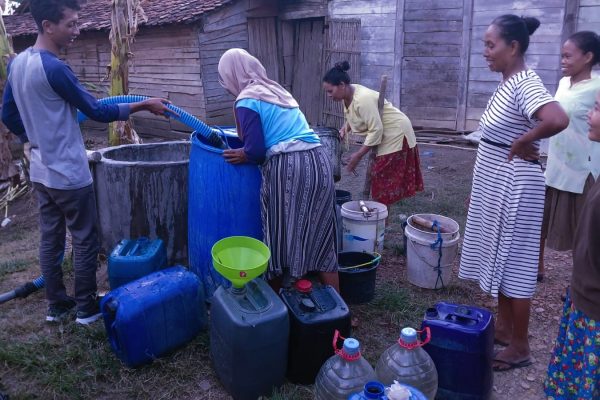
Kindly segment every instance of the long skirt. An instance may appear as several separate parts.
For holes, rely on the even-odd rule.
[[[271,252],[271,257],[267,274],[269,279],[288,273],[291,278],[300,278],[309,271],[330,272],[338,271],[337,252],[335,202],[335,189],[331,164],[323,147],[317,147],[310,150],[277,154],[271,157],[263,168],[263,181],[261,189],[262,219],[265,241]]]
[[[580,213],[586,198],[587,194],[595,182],[591,173],[586,181],[582,194],[563,191],[549,186],[546,189],[546,199],[544,213],[544,222],[542,226],[542,238],[546,239],[546,246],[557,251],[564,251],[571,250]]]
[[[402,151],[400,151],[376,157],[372,169],[372,178],[371,191],[373,199],[388,206],[402,199],[413,196],[418,192],[424,190],[424,186],[423,179],[420,168],[420,161],[418,147],[409,148],[406,138],[404,139]]]
[[[535,291],[539,257],[540,235],[543,216],[545,189],[545,181],[540,165],[516,158],[509,162],[507,160],[509,149],[482,142],[479,146],[475,165],[471,197],[467,218],[459,274],[459,278],[478,280],[481,289],[495,297],[500,293],[511,298],[532,298]]]
[[[569,295],[564,305],[563,314],[559,328],[558,336],[555,342],[553,352],[548,367],[547,377],[545,383],[545,392],[549,400],[576,399],[600,399],[600,321],[596,321],[588,317],[582,312],[575,308]]]

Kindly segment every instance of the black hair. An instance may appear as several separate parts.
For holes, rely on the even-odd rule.
[[[507,14],[498,17],[493,20],[492,24],[499,28],[500,36],[504,39],[506,43],[510,45],[514,41],[519,42],[521,54],[523,54],[527,51],[529,44],[529,36],[533,34],[540,25],[540,21],[536,18],[532,17],[522,17],[512,14]]]
[[[335,64],[333,68],[328,71],[323,78],[323,82],[325,82],[337,86],[342,83],[349,84],[351,83],[350,75],[346,72],[350,69],[350,65],[348,61],[343,61]]]
[[[585,54],[589,52],[593,53],[592,63],[591,61],[592,66],[600,63],[600,38],[595,32],[589,31],[580,31],[570,36],[568,40],[572,42]]]
[[[42,21],[47,20],[57,24],[64,16],[64,10],[67,8],[77,11],[81,9],[78,0],[31,0],[30,7],[31,14],[37,25],[39,32],[43,32]]]

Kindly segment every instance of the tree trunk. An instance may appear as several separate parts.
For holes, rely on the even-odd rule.
[[[10,143],[13,138],[7,127],[2,123],[0,121],[0,180],[4,180],[11,179],[19,174],[12,162],[12,156],[10,148]],[[10,40],[6,32],[5,26],[1,14],[0,17],[0,93],[4,91],[7,79],[7,66],[9,60],[14,54]]]
[[[124,95],[128,95],[128,82],[130,51],[131,44],[137,30],[137,18],[139,14],[144,18],[143,11],[139,4],[139,0],[112,0],[112,16],[111,14],[112,25],[110,34],[111,46],[111,58],[110,73],[111,81],[110,96]],[[131,120],[126,121],[118,121],[110,124],[109,129],[109,145],[114,146],[126,143],[141,143],[141,140],[134,129]]]

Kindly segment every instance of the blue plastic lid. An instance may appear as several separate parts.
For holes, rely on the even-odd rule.
[[[385,388],[383,384],[377,381],[370,381],[365,384],[363,394],[364,392],[364,396],[368,399],[379,399],[383,398]]]
[[[401,330],[401,337],[400,335],[401,340],[408,344],[417,342],[417,331],[414,329],[410,327],[406,327]]]
[[[357,354],[360,350],[360,346],[359,341],[353,338],[348,338],[344,340],[343,347],[344,352],[348,355],[353,355]]]

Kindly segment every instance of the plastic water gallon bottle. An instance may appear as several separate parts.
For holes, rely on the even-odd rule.
[[[351,395],[347,400],[362,400],[373,399],[386,400],[389,398],[385,396],[385,388],[383,384],[379,382],[375,381],[371,381],[366,383],[362,392]]]
[[[355,339],[351,338],[345,339],[341,350],[337,348],[337,341],[340,336],[336,330],[333,343],[336,354],[328,359],[321,368],[317,376],[315,384],[315,398],[318,400],[347,400],[349,396],[362,390],[365,384],[376,379],[375,372],[372,367],[361,355],[359,342]]]
[[[402,384],[409,385],[419,390],[430,400],[434,399],[437,391],[438,377],[436,368],[430,356],[423,350],[422,346],[429,342],[431,338],[429,328],[425,329],[426,335],[426,339],[422,342],[418,340],[417,331],[412,328],[405,328],[401,330],[401,335],[397,343],[389,347],[381,356],[376,366],[377,379],[387,386],[391,385],[396,381]]]

